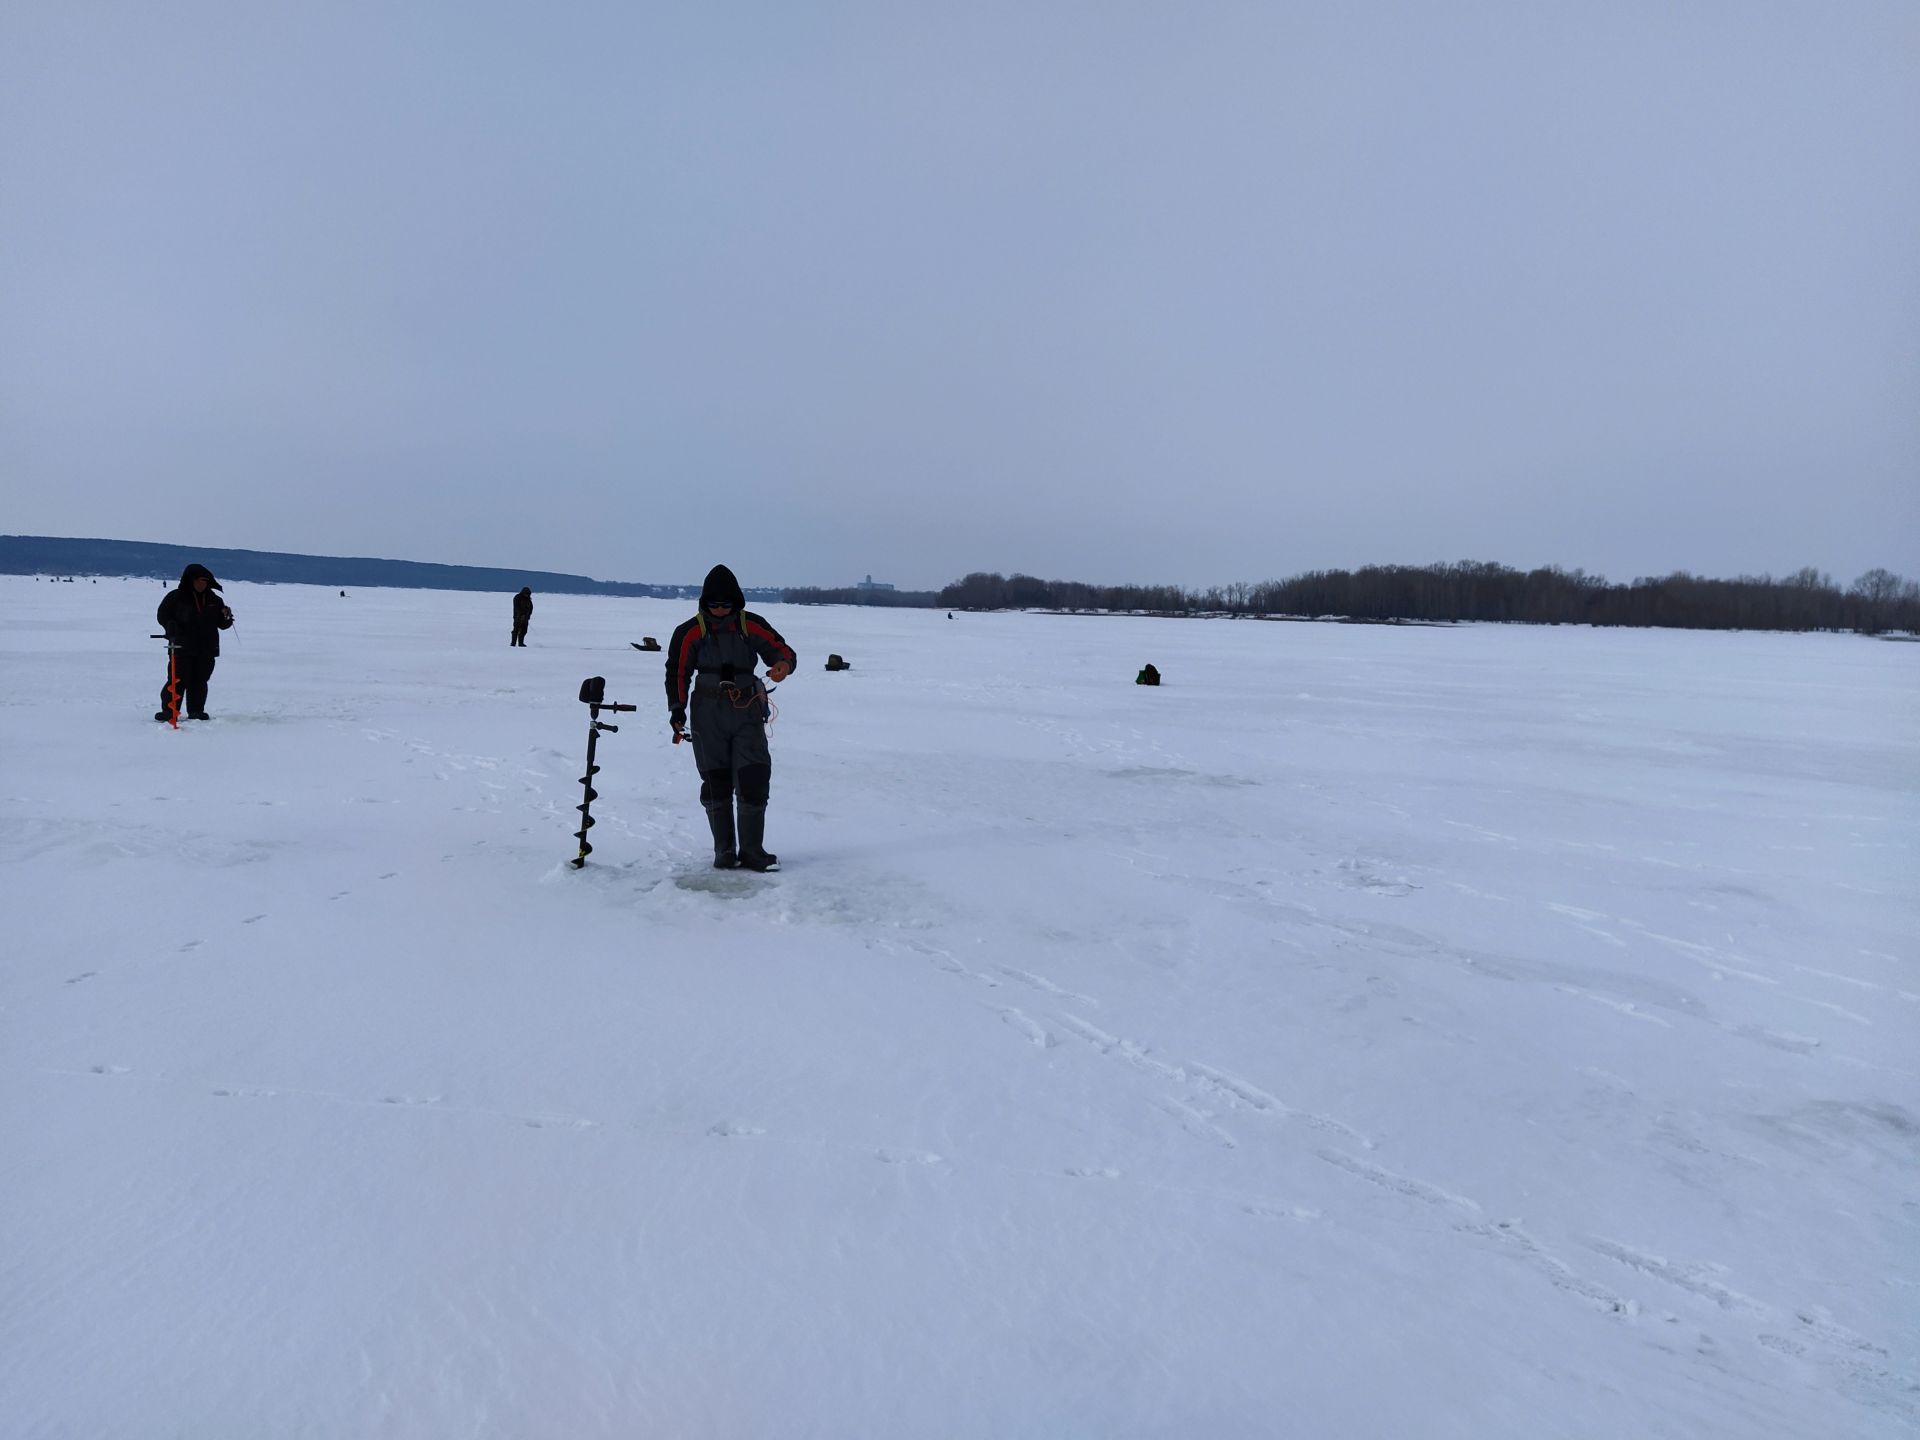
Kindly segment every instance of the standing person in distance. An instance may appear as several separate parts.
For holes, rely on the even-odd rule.
[[[234,615],[217,593],[222,589],[210,570],[195,562],[184,567],[179,585],[162,599],[155,615],[167,637],[188,719],[209,720],[206,705],[208,686],[220,649],[220,632],[232,627]],[[158,721],[173,723],[175,700],[171,674],[168,685],[162,689],[161,707],[154,718]]]
[[[769,705],[765,686],[755,672],[756,659],[767,662],[766,680],[779,684],[796,664],[795,652],[764,618],[744,608],[744,594],[731,570],[717,564],[704,580],[698,613],[676,628],[665,654],[666,691],[675,739],[690,738],[714,845],[714,868],[777,869],[778,859],[764,848],[764,825],[770,789],[771,761],[766,732]],[[692,734],[686,736],[691,688]]]
[[[533,602],[530,587],[523,586],[513,600],[513,622],[510,645],[525,648],[525,638],[533,609]]]

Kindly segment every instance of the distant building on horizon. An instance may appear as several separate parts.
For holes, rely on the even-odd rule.
[[[892,591],[896,588],[892,583],[875,581],[869,572],[863,581],[857,583],[855,589],[863,591]]]

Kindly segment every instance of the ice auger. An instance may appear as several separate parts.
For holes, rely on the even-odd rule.
[[[633,712],[637,706],[606,701],[604,697],[605,677],[595,676],[582,682],[578,699],[590,707],[590,722],[587,749],[586,771],[581,778],[584,789],[583,802],[577,807],[582,817],[580,829],[575,834],[579,842],[578,854],[571,862],[574,868],[582,868],[593,848],[587,838],[587,832],[595,823],[590,813],[591,802],[598,797],[591,780],[600,768],[595,762],[597,738],[602,731],[617,733],[618,727],[599,719],[601,710],[613,712]]]

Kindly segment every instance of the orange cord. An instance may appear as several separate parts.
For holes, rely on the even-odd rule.
[[[746,710],[756,701],[764,701],[766,710],[765,723],[770,727],[779,712],[771,699],[771,691],[766,689],[748,690],[736,682],[722,681],[719,687],[720,692],[737,709]]]

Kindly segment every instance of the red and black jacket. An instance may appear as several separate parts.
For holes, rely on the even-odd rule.
[[[665,683],[670,714],[685,712],[690,690],[696,698],[717,693],[723,685],[736,685],[756,693],[761,687],[755,672],[756,659],[770,665],[784,661],[790,670],[797,664],[796,653],[764,618],[743,608],[744,597],[730,570],[716,565],[703,587],[700,611],[676,628],[665,650]],[[727,617],[711,616],[706,605],[723,601],[734,607]]]

